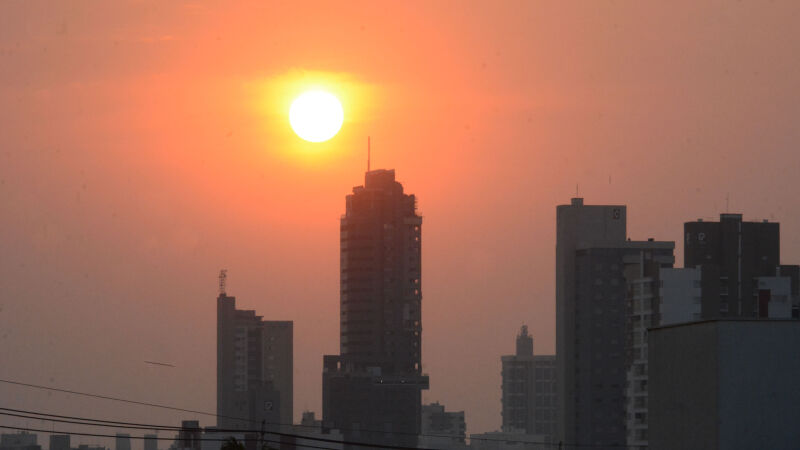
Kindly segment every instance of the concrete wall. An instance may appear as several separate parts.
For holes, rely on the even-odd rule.
[[[716,332],[714,323],[704,322],[699,324],[651,329],[649,333],[649,437],[650,449],[714,449],[718,446],[716,413],[718,398],[716,386],[717,365]]]
[[[800,444],[800,428],[797,421],[800,416],[800,356],[797,349],[800,338],[800,321],[782,320],[724,320],[700,322],[652,329],[649,334],[650,356],[650,449],[796,449]]]
[[[800,449],[800,334],[800,321],[763,321],[718,322],[718,335],[720,352],[718,390],[719,388],[720,448],[731,449]]]

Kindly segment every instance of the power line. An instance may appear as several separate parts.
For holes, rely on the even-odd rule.
[[[54,434],[64,434],[80,436],[95,437],[117,438],[117,435],[94,433],[59,431],[25,427],[12,426],[0,424],[0,429],[8,429],[21,431],[38,432],[42,432]],[[265,442],[277,444],[287,444],[296,447],[301,447],[323,450],[337,450],[330,447],[323,447],[307,444],[302,444],[283,441],[279,441],[263,438],[245,438],[238,441],[247,442]],[[171,440],[175,441],[175,438],[170,438],[154,436],[126,436],[126,438],[140,440],[149,439],[166,441]],[[199,438],[193,440],[211,442],[227,442],[231,438]]]
[[[0,408],[0,410],[27,413],[36,415],[28,415],[0,412],[0,415],[63,423],[113,428],[176,431],[186,430],[187,428],[167,425],[146,424],[127,422],[121,422],[72,416],[57,415],[25,410],[6,408]],[[333,439],[290,433],[271,431],[265,431],[266,433],[283,437],[296,438],[328,443],[341,444],[366,447],[376,447],[394,450],[439,450],[413,447],[390,445],[382,445],[371,443],[357,442]],[[221,429],[214,428],[213,431],[220,432],[247,433],[252,434],[261,433],[261,430],[243,430]],[[58,418],[47,418],[49,417],[60,417]]]
[[[237,420],[248,422],[253,422],[247,419],[236,417],[221,415],[214,413],[171,406],[120,398],[65,389],[27,383],[11,380],[0,379],[0,383],[4,383],[32,388],[52,391],[102,399],[138,405],[191,413]]]
[[[248,419],[160,404],[127,399],[66,389],[21,382],[12,380],[0,379],[0,383],[15,385],[26,387],[108,400],[138,405],[223,418],[227,418],[250,423],[258,423]],[[470,440],[489,442],[508,442],[532,444],[564,448],[614,448],[627,449],[628,445],[580,444],[534,441],[514,439],[499,439],[475,437],[469,437]],[[64,416],[21,410],[13,410],[6,408],[0,408],[0,410],[9,410],[53,417],[67,418],[97,422],[142,426],[147,425],[149,430],[161,427],[167,428],[175,426],[165,426],[141,424],[134,423],[83,418],[71,416]],[[380,446],[372,444],[329,440],[285,433],[269,432],[273,434],[284,435],[291,437],[299,437],[304,439],[317,440],[324,442],[343,443],[361,446],[370,446],[395,449],[396,450],[426,450],[416,447],[412,448],[399,446]],[[453,438],[453,435],[420,434],[396,431],[397,432],[366,430],[350,430],[338,428],[339,431],[360,431],[366,433],[374,433],[408,435],[439,438]],[[312,425],[290,424],[276,422],[264,422],[269,425],[311,428],[318,428]],[[259,433],[261,430],[218,430],[222,431],[229,431]],[[36,417],[36,419],[49,420]]]
[[[127,399],[72,390],[21,382],[13,380],[0,379],[0,383],[15,385],[26,387],[89,397],[138,405],[203,415],[215,417],[232,419],[253,424],[258,424],[250,419],[229,416],[203,411],[189,409],[166,405]],[[392,434],[412,435],[428,437],[449,438],[453,435],[418,434],[397,431]],[[290,426],[296,426],[310,428],[317,428],[312,425],[298,425],[274,422],[268,422],[267,425]],[[508,440],[502,440],[486,438],[475,438],[476,440],[502,442],[508,442]],[[368,430],[358,430],[365,433],[370,432],[388,434],[393,432]],[[541,444],[547,444],[542,442],[519,441],[521,442]],[[339,431],[353,431],[355,430],[339,429]]]

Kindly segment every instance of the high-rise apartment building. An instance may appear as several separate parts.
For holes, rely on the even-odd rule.
[[[626,207],[621,205],[587,206],[579,198],[557,208],[556,276],[557,346],[557,374],[559,393],[559,438],[564,445],[626,446],[626,360],[629,305],[628,290],[637,288],[634,280],[646,276],[632,268],[651,264],[655,267],[673,267],[674,242],[626,240]],[[639,287],[652,281],[640,280]]]
[[[556,271],[556,348],[558,389],[559,441],[566,443],[575,443],[578,438],[576,419],[578,405],[576,401],[577,385],[575,366],[578,356],[576,334],[576,291],[577,287],[576,254],[578,247],[592,242],[620,242],[626,240],[626,207],[622,205],[599,206],[595,205],[583,205],[583,198],[573,198],[570,205],[558,205],[557,210]]]
[[[534,381],[535,385],[534,392],[534,434],[544,436],[547,442],[554,442],[556,439],[558,412],[557,382],[556,373],[556,359],[555,355],[534,355]]]
[[[626,285],[625,358],[625,372],[626,380],[625,403],[626,434],[627,446],[632,449],[647,449],[647,403],[648,399],[647,382],[647,332],[649,328],[658,325],[661,314],[660,291],[664,274],[672,270],[674,259],[673,253],[674,243],[670,242],[657,244],[652,241],[652,245],[641,245],[637,252],[632,250],[625,256],[623,271]]]
[[[689,268],[699,267],[702,272],[702,292],[701,315],[704,320],[722,317],[757,317],[762,314],[766,317],[766,311],[759,311],[759,302],[757,294],[757,278],[764,276],[776,276],[776,269],[780,264],[780,228],[778,223],[770,222],[743,222],[741,214],[721,214],[719,222],[697,221],[684,223],[684,267]]]
[[[671,268],[648,266],[630,267],[635,271],[642,271],[643,278],[629,282],[628,358],[627,373],[628,384],[626,400],[628,447],[632,449],[645,449],[649,447],[649,424],[650,420],[649,385],[650,380],[648,330],[653,328],[721,317],[746,317],[768,319],[786,319],[796,317],[799,266],[779,265],[779,224],[766,222],[743,222],[741,214],[721,214],[719,223],[700,221],[685,223],[685,268]]]
[[[534,434],[535,372],[533,349],[533,338],[529,335],[527,326],[523,325],[516,339],[516,351],[514,355],[506,355],[501,357],[502,367],[502,412],[502,431],[511,433],[513,432]]]
[[[217,399],[218,427],[226,429],[258,429],[263,422],[272,427],[279,423],[288,426],[292,424],[293,404],[293,321],[266,321],[252,310],[236,310],[235,297],[226,295],[222,281],[221,288],[217,301]]]
[[[502,356],[502,431],[508,433],[522,433],[542,436],[549,442],[555,439],[557,412],[557,399],[554,355],[534,355],[533,337],[529,335],[527,326],[523,325],[516,339],[516,351],[514,355]]]
[[[421,217],[416,213],[416,196],[405,193],[393,170],[374,170],[366,173],[364,186],[355,187],[346,200],[346,209],[340,224],[340,355],[326,355],[323,362],[323,420],[326,427],[340,429],[347,440],[415,446],[420,429],[421,391],[428,388],[428,379],[421,371]]]

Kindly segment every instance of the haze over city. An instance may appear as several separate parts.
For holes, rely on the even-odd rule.
[[[371,169],[392,169],[422,215],[422,372],[430,377],[430,389],[422,391],[422,403],[438,402],[465,414],[468,433],[488,432],[501,427],[501,355],[512,354],[521,325],[528,325],[536,354],[554,354],[556,334],[555,267],[556,207],[580,196],[587,204],[627,206],[627,234],[637,240],[675,241],[675,267],[683,266],[684,222],[718,219],[721,212],[742,213],[745,220],[780,222],[781,261],[800,262],[800,210],[797,206],[800,129],[800,41],[797,29],[800,7],[797,2],[432,2],[404,3],[44,2],[0,3],[0,287],[0,378],[215,412],[218,273],[227,268],[227,293],[236,297],[237,305],[275,321],[294,321],[294,421],[306,410],[322,411],[322,355],[340,354],[340,223],[346,196],[365,183],[369,135]],[[1,384],[0,395],[6,406],[45,411],[92,411],[91,416],[174,424],[189,417],[211,426],[215,419]],[[338,97],[345,115],[338,134],[320,144],[301,139],[289,124],[290,101],[309,87],[322,87]]]

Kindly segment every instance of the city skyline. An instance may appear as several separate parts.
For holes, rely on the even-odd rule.
[[[421,395],[423,405],[439,401],[449,411],[464,411],[468,434],[500,429],[501,361],[521,324],[527,324],[541,354],[556,353],[555,206],[581,196],[589,204],[626,204],[629,217],[627,233],[634,241],[675,241],[675,267],[682,267],[684,223],[731,213],[781,223],[780,258],[786,263],[800,260],[800,208],[796,208],[800,99],[796,3],[744,4],[534,4],[523,2],[406,5],[356,4],[347,12],[334,3],[237,5],[191,2],[52,3],[32,1],[0,4],[0,280],[0,378],[215,411],[216,273],[226,267],[240,308],[294,323],[294,422],[307,410],[322,413],[322,356],[339,353],[339,223],[345,196],[367,171],[367,137],[371,138],[371,169],[395,169],[407,190],[419,196],[418,210],[425,223],[422,372],[430,376],[431,387]],[[325,143],[302,142],[291,129],[281,97],[319,76],[341,99],[345,114],[340,133]],[[0,394],[10,405],[37,410],[94,410],[97,416],[177,424],[182,414],[116,405],[4,384]]]

